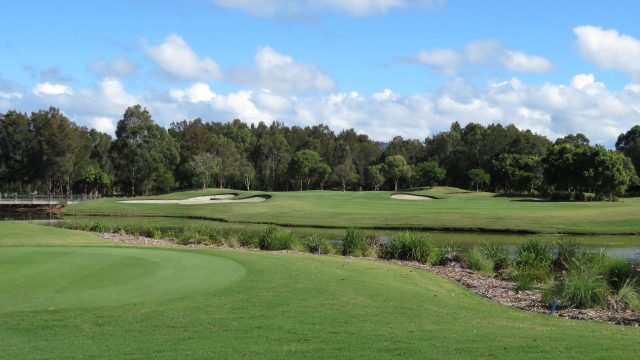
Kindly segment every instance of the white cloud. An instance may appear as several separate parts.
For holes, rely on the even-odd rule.
[[[355,17],[363,17],[367,16],[385,14],[394,9],[408,9],[441,7],[445,0],[434,1],[430,0],[210,0],[215,4],[219,6],[248,13],[255,16],[270,18],[284,18],[288,19],[313,17],[326,12],[334,12],[344,14]]]
[[[640,79],[640,40],[628,35],[621,34],[617,31],[613,29],[604,29],[600,27],[590,26],[580,26],[573,29],[576,36],[576,47],[581,56],[587,60],[604,69],[610,69],[618,71],[635,79]]]
[[[445,75],[454,75],[458,73],[461,68],[473,65],[478,65],[488,67],[501,67],[516,72],[539,73],[549,72],[554,69],[553,64],[547,59],[543,57],[534,55],[530,55],[523,52],[509,49],[496,41],[491,40],[469,43],[463,50],[445,49],[423,50],[418,53],[415,57],[415,61],[422,64],[430,66],[436,71]]]
[[[98,131],[110,134],[114,133],[116,128],[116,122],[113,118],[98,116],[90,118],[91,122],[91,126]]]
[[[170,95],[174,100],[179,101],[187,101],[192,103],[205,102],[211,100],[215,95],[207,84],[198,82],[194,84],[190,87],[186,89],[182,90],[178,89],[170,91]]]
[[[160,71],[169,78],[173,80],[211,80],[220,79],[222,76],[219,66],[214,60],[208,57],[200,58],[178,34],[172,34],[166,38],[164,42],[157,46],[152,46],[147,48],[147,54],[155,63]]]
[[[98,59],[94,61],[90,64],[90,68],[93,73],[100,77],[115,77],[130,76],[134,75],[137,71],[137,66],[132,62],[128,59],[123,57],[119,57],[114,59],[110,61],[105,59]]]
[[[8,92],[0,91],[0,98],[3,99],[7,100],[15,98],[21,98],[23,95],[19,92]]]
[[[268,46],[257,48],[253,66],[240,66],[230,69],[227,74],[228,78],[234,81],[242,84],[255,85],[278,92],[283,92],[287,93],[297,91],[303,92],[308,91],[327,91],[334,90],[336,86],[335,81],[319,68],[313,65],[299,62],[290,56],[282,54]]]
[[[34,86],[33,91],[34,94],[39,96],[52,95],[71,95],[72,91],[70,87],[60,84],[54,84],[47,82],[39,83]]]

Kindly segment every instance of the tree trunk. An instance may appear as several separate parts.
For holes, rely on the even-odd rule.
[[[342,192],[345,192],[346,190],[346,181],[342,180]]]
[[[395,190],[397,193],[398,189],[398,179],[396,179],[394,183],[395,183]]]

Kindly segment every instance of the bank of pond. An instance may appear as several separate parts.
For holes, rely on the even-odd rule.
[[[313,253],[412,261],[433,266],[458,267],[496,276],[513,281],[517,290],[540,289],[544,301],[551,305],[555,300],[562,307],[579,308],[608,308],[640,311],[640,269],[638,265],[638,248],[631,253],[625,248],[610,247],[606,249],[580,244],[580,239],[570,236],[520,236],[520,243],[515,244],[516,237],[491,234],[482,240],[482,234],[473,234],[474,243],[468,234],[426,233],[407,231],[398,231],[387,234],[374,234],[365,230],[352,228],[318,234],[311,231],[317,229],[286,229],[274,226],[241,226],[230,224],[219,224],[205,221],[177,224],[160,223],[162,219],[148,219],[136,222],[113,221],[105,222],[89,218],[76,218],[53,223],[57,226],[71,229],[165,240],[178,245],[191,245],[241,247],[275,251],[287,250],[304,251]],[[457,237],[466,239],[459,242],[452,241]]]

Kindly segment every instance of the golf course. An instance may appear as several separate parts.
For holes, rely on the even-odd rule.
[[[438,187],[431,189],[421,189],[404,193],[421,196],[424,200],[393,199],[394,192],[384,191],[345,192],[333,191],[257,192],[234,191],[238,200],[221,202],[214,200],[192,204],[167,203],[166,200],[181,200],[227,193],[231,190],[213,189],[201,191],[184,191],[158,196],[134,198],[138,200],[152,200],[145,203],[128,203],[132,198],[112,198],[86,202],[65,208],[64,214],[70,216],[85,215],[122,216],[126,217],[157,216],[219,220],[233,223],[256,224],[268,224],[322,228],[342,228],[355,227],[375,229],[397,229],[442,230],[537,233],[550,233],[631,235],[640,233],[640,198],[625,198],[618,202],[555,202],[533,197],[507,197],[485,192],[478,192],[448,187]],[[267,196],[266,201],[252,202],[239,201],[252,196]]]
[[[227,249],[123,246],[101,239],[96,234],[13,222],[0,222],[0,259],[0,342],[4,346],[0,358],[13,359],[36,358],[78,359],[83,358],[221,358],[319,358],[380,358],[530,358],[534,359],[581,358],[635,358],[640,349],[638,328],[588,321],[576,321],[527,312],[493,303],[448,280],[408,267],[381,262],[334,256]]]

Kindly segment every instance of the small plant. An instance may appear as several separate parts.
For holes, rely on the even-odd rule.
[[[455,247],[448,245],[450,246],[438,247],[433,248],[430,254],[428,259],[428,263],[433,266],[439,266],[444,265],[444,260],[447,256],[451,254],[456,253],[457,249]]]
[[[177,244],[182,245],[187,245],[192,244],[197,242],[197,234],[189,230],[183,232],[177,237],[176,242]]]
[[[511,276],[514,282],[515,282],[515,286],[516,290],[521,291],[532,290],[535,286],[535,281],[532,275],[524,270],[517,269],[512,272]]]
[[[636,311],[640,311],[640,290],[633,279],[627,279],[622,286],[612,297],[611,303],[615,304],[616,307],[621,307],[621,305],[626,308]]]
[[[479,271],[484,273],[491,274],[494,272],[494,264],[493,260],[489,258],[477,247],[473,247],[466,252],[467,259],[469,264],[468,267],[469,269]]]
[[[358,229],[352,228],[346,230],[344,234],[341,238],[341,251],[342,255],[347,256],[364,256],[367,254],[369,245],[368,244],[367,238],[363,232]]]
[[[112,232],[112,231],[111,227],[98,221],[96,221],[85,227],[88,231],[100,233],[108,233]]]
[[[162,232],[158,227],[152,226],[143,226],[139,228],[138,233],[141,236],[156,239],[162,238]]]
[[[533,238],[528,240],[518,248],[516,258],[516,270],[512,276],[516,282],[523,282],[523,285],[526,281],[539,282],[543,282],[550,279],[552,274],[551,273],[552,257],[548,247],[537,239]]]
[[[602,269],[603,275],[606,276],[607,283],[616,291],[620,291],[629,281],[634,273],[633,266],[626,260],[622,258],[618,257],[610,257],[608,261],[603,264]]]
[[[304,240],[303,244],[306,250],[311,253],[329,254],[333,254],[335,251],[334,246],[327,240],[316,235],[312,235]]]
[[[283,232],[279,231],[276,227],[270,226],[261,234],[259,238],[258,245],[261,250],[283,250],[296,249],[298,245],[298,241],[295,237],[291,232]]]
[[[494,271],[498,272],[502,270],[505,270],[511,267],[513,263],[511,259],[509,250],[504,245],[493,242],[489,242],[483,244],[480,248],[483,254],[494,262]]]
[[[394,259],[416,261],[423,263],[427,263],[434,247],[430,241],[423,234],[405,231],[397,234],[387,243],[382,246],[381,251],[382,257],[389,259]]]
[[[555,269],[560,270],[567,270],[571,265],[580,260],[582,256],[582,251],[576,239],[571,237],[563,237],[554,243],[555,251],[555,257],[553,261],[553,265]]]
[[[576,268],[565,273],[557,287],[557,291],[558,297],[564,306],[572,306],[578,308],[587,308],[602,307],[606,305],[607,301],[608,287],[606,282],[602,276],[592,273],[586,269],[580,269]]]
[[[258,232],[249,230],[248,229],[244,229],[238,233],[238,237],[239,245],[243,247],[254,248],[259,248],[259,243],[260,235]]]

